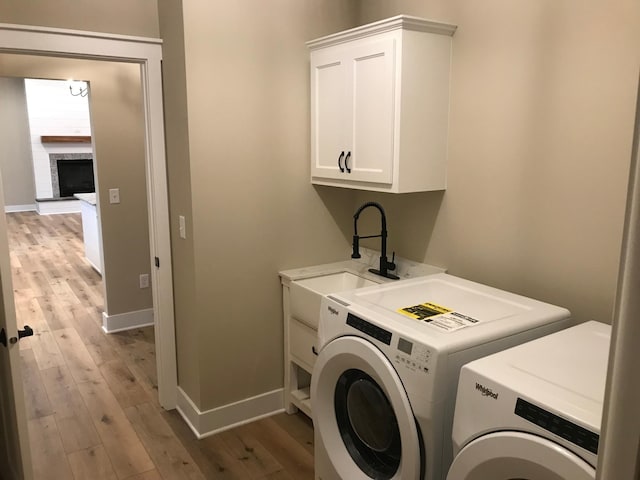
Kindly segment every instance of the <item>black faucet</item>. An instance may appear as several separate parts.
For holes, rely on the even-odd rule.
[[[353,252],[351,258],[361,258],[359,251],[359,240],[362,238],[372,238],[381,237],[381,252],[379,269],[369,269],[370,272],[391,279],[399,279],[399,277],[389,272],[389,270],[393,270],[397,267],[394,262],[395,256],[394,252],[392,261],[388,261],[386,254],[387,242],[386,216],[384,210],[380,204],[375,202],[367,202],[358,208],[354,216]],[[381,215],[381,232],[379,235],[359,236],[357,232],[357,225],[358,219],[362,211],[369,207],[374,207],[378,209]]]

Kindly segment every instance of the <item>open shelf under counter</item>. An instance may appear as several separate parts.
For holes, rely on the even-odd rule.
[[[292,400],[296,407],[304,413],[311,418],[311,414],[312,410],[311,408],[310,387],[304,388],[292,391],[291,394]]]

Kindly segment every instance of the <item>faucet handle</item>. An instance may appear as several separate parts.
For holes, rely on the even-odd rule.
[[[361,256],[359,250],[359,236],[354,234],[353,239],[353,245],[352,243],[353,251],[351,257],[351,258],[356,259],[361,258]]]
[[[396,269],[395,258],[395,250],[392,254],[392,259],[389,263],[387,260],[387,269],[390,270],[394,270]]]

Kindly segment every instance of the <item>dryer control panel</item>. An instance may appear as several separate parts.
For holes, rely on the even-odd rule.
[[[537,425],[595,454],[598,452],[599,439],[599,435],[544,409],[521,398],[518,398],[516,404],[514,413],[528,421]]]

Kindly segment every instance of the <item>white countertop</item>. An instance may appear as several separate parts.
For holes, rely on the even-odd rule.
[[[96,205],[96,193],[94,192],[92,193],[78,193],[74,194],[74,197],[82,201],[84,201],[94,206]]]
[[[361,259],[349,259],[344,261],[326,264],[286,270],[279,272],[282,283],[286,285],[295,280],[324,275],[346,271],[362,277],[371,279],[376,282],[385,282],[394,281],[369,272],[368,268],[378,268],[380,253],[376,251],[362,247],[360,247]],[[398,268],[391,272],[397,275],[402,279],[415,278],[436,273],[446,272],[445,268],[430,265],[416,262],[398,257],[394,260]]]

